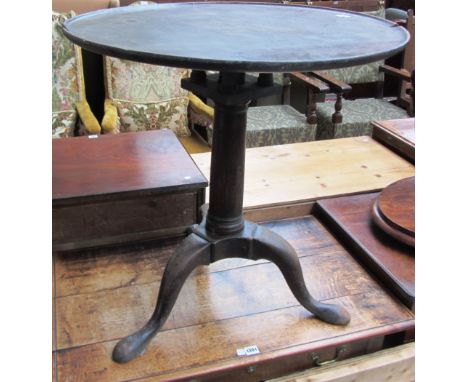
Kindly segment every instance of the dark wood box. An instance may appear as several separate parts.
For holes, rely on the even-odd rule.
[[[183,235],[189,226],[197,222],[199,215],[199,208],[204,201],[204,195],[207,181],[173,133],[166,130],[103,136],[53,140],[53,250],[67,250],[113,244],[119,244],[141,240],[169,238]]]
[[[415,163],[415,118],[407,118],[405,119],[396,120],[376,121],[372,122],[373,127],[372,138],[373,138],[412,163]]]

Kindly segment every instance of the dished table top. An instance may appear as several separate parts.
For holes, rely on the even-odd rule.
[[[114,8],[81,15],[64,22],[64,32],[73,42],[94,52],[129,60],[171,66],[208,70],[273,72],[335,68],[372,62],[392,55],[403,49],[409,39],[408,31],[394,23],[383,19],[348,11],[314,7],[289,6],[276,4],[216,3],[180,3]]]

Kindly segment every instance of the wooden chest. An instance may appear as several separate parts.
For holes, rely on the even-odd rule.
[[[173,133],[168,130],[118,134],[116,135],[53,140],[53,250],[67,250],[151,239],[167,238],[183,235],[188,227],[197,222],[200,206],[204,200],[204,194],[207,181]]]

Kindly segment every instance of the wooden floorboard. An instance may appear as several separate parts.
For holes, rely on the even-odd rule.
[[[139,380],[150,382],[191,375],[200,370],[230,367],[246,361],[235,356],[237,348],[255,344],[262,350],[259,356],[249,358],[248,362],[266,360],[278,353],[304,347],[311,348],[369,334],[387,327],[413,325],[414,315],[380,286],[313,216],[301,218],[273,221],[266,225],[286,238],[298,252],[308,288],[315,297],[321,300],[329,300],[344,306],[350,311],[352,319],[350,325],[344,327],[329,325],[318,320],[297,303],[276,266],[266,261],[257,262],[235,259],[222,261],[207,267],[201,267],[189,277],[171,314],[163,329],[149,346],[146,353],[128,364],[120,365],[111,361],[112,349],[118,339],[138,329],[152,313],[164,265],[176,245],[166,245],[161,248],[151,245],[83,252],[65,255],[55,254],[57,351],[57,381],[128,381]]]
[[[295,306],[242,317],[217,321],[203,324],[163,331],[149,346],[145,355],[125,365],[117,365],[111,361],[111,352],[117,341],[107,341],[61,351],[58,352],[58,370],[59,380],[65,380],[64,376],[73,375],[76,381],[96,380],[103,381],[122,381],[163,374],[204,364],[236,358],[236,349],[254,344],[265,354],[274,350],[327,339],[389,324],[399,320],[411,320],[412,316],[409,312],[397,304],[393,304],[392,315],[388,311],[388,296],[381,290],[357,295],[341,297],[330,301],[341,304],[349,310],[353,318],[347,327],[335,327],[311,318],[309,313],[301,306]]]
[[[174,251],[176,244],[162,246],[158,244],[141,244],[136,246],[132,246],[80,251],[75,253],[54,253],[57,283],[57,297],[96,292],[102,290],[112,289],[155,282],[160,282],[165,265],[169,257]],[[330,233],[322,226],[315,223],[314,217],[308,217],[301,219],[294,219],[294,230],[290,225],[288,219],[265,223],[266,227],[286,235],[291,244],[297,248],[299,257],[331,251],[341,248]],[[208,272],[215,272],[236,267],[245,266],[255,263],[244,259],[229,259],[222,262],[215,263],[208,267]]]

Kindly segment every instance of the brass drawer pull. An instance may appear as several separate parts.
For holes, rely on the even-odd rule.
[[[339,360],[341,353],[343,353],[346,349],[344,345],[343,345],[336,348],[336,353],[335,357],[331,360],[321,362],[319,361],[320,357],[321,356],[317,353],[311,353],[311,356],[313,361],[316,366],[322,366],[326,365],[331,364]]]

